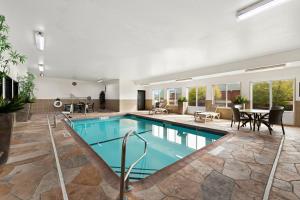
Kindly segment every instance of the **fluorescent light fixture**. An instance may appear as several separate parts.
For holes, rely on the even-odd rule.
[[[183,78],[185,79],[179,79],[175,81],[177,82],[187,82],[192,81],[192,78]]]
[[[263,71],[267,71],[274,70],[282,69],[287,65],[285,64],[275,64],[277,65],[264,66],[260,67],[250,68],[246,69],[245,72],[256,72],[261,71],[259,72]]]
[[[176,81],[174,80],[168,80],[166,81],[162,81],[149,83],[149,85],[157,85],[161,84],[172,83]]]
[[[103,79],[101,79],[96,81],[99,83],[103,82]]]
[[[225,76],[235,75],[245,73],[245,70],[234,70],[236,71],[232,71],[219,73],[204,75],[191,78],[194,80],[198,80],[202,79],[213,78]]]
[[[38,65],[39,69],[40,72],[44,72],[44,65],[42,64],[40,64]]]
[[[246,19],[262,12],[270,8],[274,7],[283,3],[289,0],[260,0],[242,9],[237,11],[236,15],[239,20],[241,20]]]
[[[45,45],[45,41],[44,34],[42,32],[38,31],[37,30],[34,34],[35,38],[35,41],[37,48],[38,49],[42,51],[44,50]]]

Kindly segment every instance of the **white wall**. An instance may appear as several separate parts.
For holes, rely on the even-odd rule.
[[[119,80],[110,80],[112,81],[107,81],[105,82],[106,88],[106,99],[119,99],[120,88],[119,87]]]
[[[37,99],[53,99],[58,97],[61,98],[70,98],[72,93],[75,97],[85,97],[90,96],[94,99],[98,99],[101,91],[104,90],[104,85],[100,83],[89,81],[83,81],[67,79],[49,78],[46,77],[42,78],[38,77],[35,82],[36,86],[36,89],[34,93]],[[76,86],[71,85],[73,81],[78,82]]]
[[[137,85],[131,80],[127,80],[121,79],[120,82],[120,99],[135,100],[137,99],[137,91],[139,90],[143,90],[144,88],[144,87]]]
[[[269,71],[265,72],[246,73],[235,75],[211,78],[199,80],[195,80],[188,82],[175,82],[166,84],[154,85],[146,87],[147,89],[147,99],[152,99],[152,89],[164,89],[166,98],[166,88],[182,88],[184,89],[189,87],[200,86],[207,86],[207,90],[206,97],[207,100],[212,100],[212,86],[215,84],[232,83],[236,83],[241,82],[241,94],[251,100],[250,92],[250,88],[251,82],[263,81],[274,80],[278,80],[291,79],[295,80],[295,100],[300,101],[299,93],[300,71],[300,66],[298,67],[289,68],[278,70]],[[285,123],[290,124],[294,124],[294,112],[286,112],[284,117]],[[185,94],[185,92],[182,93]]]

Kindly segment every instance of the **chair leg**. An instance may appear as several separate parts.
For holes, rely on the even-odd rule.
[[[281,123],[283,134],[284,136],[285,134],[285,132],[284,125]]]
[[[240,127],[240,122],[239,120],[238,127],[238,131]]]
[[[250,119],[249,123],[250,121],[250,130],[252,130],[252,123]]]
[[[270,133],[271,136],[272,134],[272,130],[269,126],[268,128]]]
[[[233,125],[233,118],[231,121],[231,128]]]

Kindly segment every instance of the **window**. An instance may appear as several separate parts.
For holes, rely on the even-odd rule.
[[[226,107],[226,85],[224,84],[219,84],[221,85],[216,85],[213,87],[214,97],[214,104],[217,104],[215,105]]]
[[[206,87],[204,86],[200,86],[199,88],[198,86],[197,95],[197,106],[205,106],[206,94]]]
[[[252,94],[253,94],[252,98],[253,108],[258,109],[269,109],[270,105],[270,86],[269,82],[261,82],[257,83],[254,83],[252,86]]]
[[[284,107],[286,111],[293,111],[293,105],[294,89],[293,84],[294,86],[294,81],[292,80],[278,80],[276,81],[268,81],[253,83],[252,86],[252,106],[253,108],[262,109],[269,109],[273,106],[282,106]]]
[[[196,87],[188,88],[188,105],[191,106],[205,106],[206,94],[206,88],[205,86],[201,86],[197,88]]]
[[[292,80],[280,80],[278,81],[273,81],[272,84],[272,106],[284,106],[285,110],[288,111],[293,111],[293,93],[294,95],[293,87],[294,81]]]
[[[181,96],[182,95],[181,92],[181,88],[172,88],[167,90],[167,95],[168,105],[177,105],[177,101]]]
[[[240,96],[240,83],[233,83],[231,84],[221,84],[215,85],[213,86],[214,104],[225,107],[230,107],[232,103],[239,94]]]
[[[197,92],[197,88],[193,87],[194,88],[189,88],[188,91],[188,105],[191,106],[196,106]]]
[[[237,96],[241,95],[240,90],[240,86],[239,82],[238,84],[234,83],[236,84],[227,84],[227,106],[231,107],[234,101]]]
[[[159,102],[163,100],[164,100],[164,90],[162,89],[157,89],[159,90],[154,90],[152,91],[153,101],[152,100],[153,105],[154,105]]]

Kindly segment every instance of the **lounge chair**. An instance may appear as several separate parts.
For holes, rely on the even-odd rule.
[[[201,111],[196,111],[194,114],[195,121],[200,121],[198,120],[204,121],[205,124],[207,120],[220,119],[220,113],[217,112],[218,107],[214,105],[212,105],[211,108],[206,110],[205,112]]]
[[[167,108],[167,104],[166,101],[163,101],[159,103],[158,106],[159,107],[156,107],[152,108],[152,110],[148,113],[153,114],[168,114],[169,112]]]

